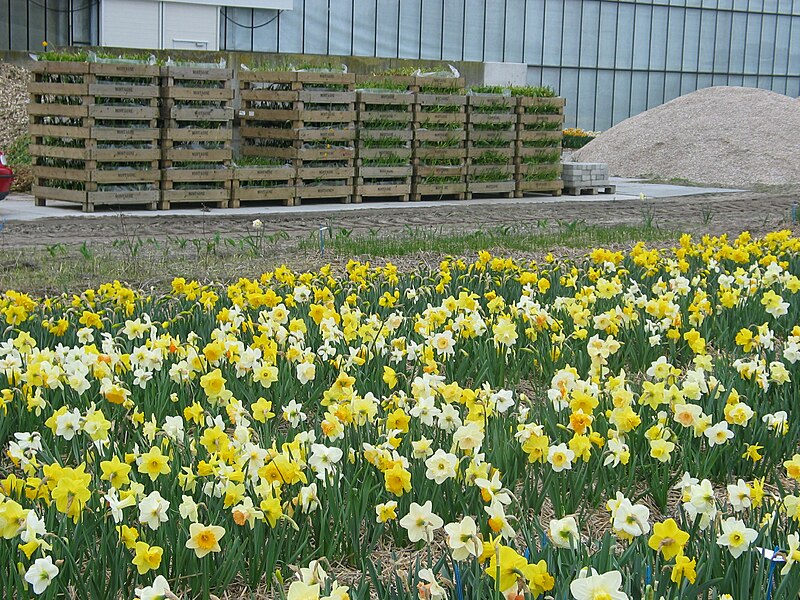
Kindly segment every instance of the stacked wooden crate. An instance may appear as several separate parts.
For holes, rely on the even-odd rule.
[[[243,202],[277,200],[288,207],[295,203],[295,184],[296,170],[294,164],[296,153],[291,131],[300,118],[298,93],[291,85],[296,82],[296,73],[290,71],[280,72],[245,69],[239,69],[238,75],[241,104],[239,112],[240,130],[240,156],[235,159],[233,178],[232,207],[238,207]]]
[[[87,62],[56,62],[38,61],[31,66],[32,81],[29,85],[30,100],[27,107],[31,139],[30,152],[33,162],[34,180],[32,190],[37,206],[45,206],[47,199],[79,203],[84,211],[89,210],[87,195],[88,172],[86,163],[89,159],[91,127],[88,114],[89,102],[88,90],[89,80],[89,66]]]
[[[391,82],[384,84],[378,80],[369,83],[372,87],[358,91],[357,106],[356,175],[353,202],[361,202],[363,198],[383,198],[392,197],[405,201],[409,201],[412,191],[412,151],[414,94],[408,91],[393,90]]]
[[[467,119],[468,123],[467,140],[468,165],[467,170],[467,198],[476,194],[511,197],[515,196],[515,159],[518,115],[516,99],[508,95],[489,93],[467,95]]]
[[[414,85],[415,93],[414,118],[414,187],[411,199],[417,200],[432,196],[448,196],[462,199],[466,197],[467,145],[466,97],[463,92],[464,78],[450,78],[416,77]]]
[[[155,210],[160,197],[159,184],[160,135],[158,107],[159,85],[159,67],[132,61],[94,62],[55,62],[41,61],[34,63],[28,111],[30,116],[31,153],[34,158],[34,180],[33,192],[36,204],[42,206],[49,200],[58,200],[80,204],[85,212],[92,212],[95,206],[141,204]]]
[[[204,203],[220,208],[227,207],[231,192],[232,173],[230,166],[232,157],[233,107],[232,69],[220,67],[192,66],[167,66],[162,68],[162,86],[164,126],[162,132],[162,195],[161,208],[168,209],[175,203]]]
[[[516,158],[516,196],[520,197],[528,193],[549,193],[555,196],[560,196],[563,189],[563,182],[561,178],[561,146],[565,99],[557,97],[543,97],[519,96],[517,100],[518,124]]]
[[[355,174],[356,96],[354,89],[355,78],[354,74],[325,70],[287,71],[256,70],[244,74],[242,97],[244,104],[241,113],[242,155],[289,162],[293,168],[295,180],[294,203],[299,204],[305,199],[328,198],[350,203],[352,197]]]
[[[355,175],[355,154],[356,120],[355,106],[356,94],[354,90],[355,76],[349,73],[322,71],[299,71],[297,75],[296,88],[298,92],[302,119],[295,124],[296,140],[296,197],[298,203],[306,199],[327,198],[349,203],[352,198]]]

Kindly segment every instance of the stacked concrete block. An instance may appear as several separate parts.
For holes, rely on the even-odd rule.
[[[608,165],[600,163],[587,163],[565,162],[563,166],[562,176],[565,188],[576,188],[605,187],[609,185]]]

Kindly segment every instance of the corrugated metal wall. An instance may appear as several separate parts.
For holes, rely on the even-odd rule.
[[[295,0],[293,11],[222,8],[220,49],[231,50],[351,55],[420,59],[517,62],[528,64],[528,83],[551,85],[568,99],[566,124],[603,130],[627,117],[699,88],[715,85],[757,86],[793,96],[800,96],[800,0]],[[0,49],[38,49],[44,38],[54,44],[96,43],[98,0],[0,0]]]
[[[759,87],[794,96],[800,95],[800,0],[295,0],[294,11],[223,9],[220,48],[232,50],[332,54],[444,60],[499,61],[528,63],[528,83],[551,85],[568,99],[566,123],[590,129],[605,129],[626,118],[693,90],[714,85],[739,85]]]

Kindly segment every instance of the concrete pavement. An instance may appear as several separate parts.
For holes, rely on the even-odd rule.
[[[502,198],[482,198],[467,200],[435,200],[416,202],[368,202],[357,204],[313,203],[289,207],[264,203],[260,205],[247,204],[235,209],[210,209],[213,215],[254,216],[288,215],[346,211],[407,209],[417,206],[450,206],[467,207],[472,205],[513,204],[539,204],[569,202],[585,202],[638,200],[641,194],[650,199],[734,192],[743,190],[646,183],[636,179],[611,177],[610,183],[616,186],[616,194],[608,194],[572,196],[564,195],[559,197],[539,196],[512,199]],[[122,210],[110,207],[96,207],[94,214],[81,212],[80,205],[53,201],[45,207],[35,207],[32,196],[24,194],[12,194],[0,203],[0,221],[32,221],[45,218],[72,217],[94,218],[112,216],[121,212],[127,215],[141,217],[161,217],[170,215],[197,216],[204,214],[201,208],[182,208],[159,211],[138,210],[126,207]]]

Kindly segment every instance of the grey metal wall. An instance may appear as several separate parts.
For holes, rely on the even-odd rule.
[[[528,83],[554,86],[568,101],[566,123],[589,129],[604,129],[630,116],[691,91],[713,85],[740,85],[763,88],[793,96],[800,96],[800,0],[296,0],[293,11],[223,9],[220,48],[235,50],[374,56],[418,59],[520,62],[528,64]]]
[[[566,123],[590,129],[605,129],[627,117],[691,91],[712,85],[744,85],[769,89],[792,96],[800,96],[800,0],[295,0],[293,11],[222,8],[220,47],[225,50],[306,53],[407,58],[414,59],[518,62],[528,64],[528,83],[551,85],[568,99]],[[38,50],[45,39],[53,45],[96,44],[99,0],[0,0],[0,50]]]

